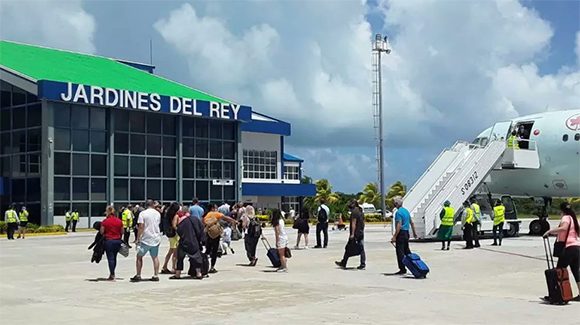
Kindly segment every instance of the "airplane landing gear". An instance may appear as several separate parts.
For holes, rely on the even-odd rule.
[[[529,226],[530,235],[542,235],[551,228],[548,221],[548,209],[551,205],[553,199],[546,197],[541,198],[535,198],[535,204],[536,202],[538,220],[532,221]]]

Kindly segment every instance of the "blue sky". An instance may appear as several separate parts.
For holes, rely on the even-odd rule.
[[[384,95],[386,142],[387,184],[400,179],[410,186],[441,150],[459,140],[470,140],[494,122],[541,111],[579,107],[580,100],[580,1],[371,0],[301,2],[291,1],[130,1],[44,0],[40,1],[9,1],[0,3],[0,37],[14,40],[138,61],[149,62],[149,40],[154,44],[153,58],[159,74],[222,97],[250,105],[258,111],[292,122],[293,134],[287,141],[287,151],[306,159],[305,172],[316,179],[327,177],[338,191],[359,192],[365,183],[377,180],[371,109],[370,41],[376,31],[389,35],[394,50],[384,61]]]

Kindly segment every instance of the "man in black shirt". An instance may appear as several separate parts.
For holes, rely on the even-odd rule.
[[[349,240],[345,248],[345,253],[343,259],[334,263],[341,268],[346,268],[348,259],[353,256],[360,255],[360,265],[356,268],[363,271],[366,267],[366,256],[364,248],[364,231],[365,225],[363,212],[357,201],[354,199],[350,201],[348,206],[351,212],[350,227],[350,233]]]

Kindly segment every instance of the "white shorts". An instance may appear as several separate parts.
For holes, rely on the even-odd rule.
[[[281,238],[278,240],[277,247],[278,249],[285,248],[287,247],[288,243],[288,239],[286,238]]]

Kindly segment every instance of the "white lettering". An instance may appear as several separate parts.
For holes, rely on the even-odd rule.
[[[138,109],[143,110],[147,110],[149,109],[148,104],[148,100],[147,95],[146,93],[138,92]]]
[[[95,86],[91,86],[90,90],[91,92],[91,104],[96,104],[96,100],[94,99],[98,99],[98,103],[99,105],[103,105],[103,88]]]
[[[192,104],[192,100],[188,98],[182,98],[182,102],[183,106],[182,113],[185,115],[193,115],[193,109],[192,111],[193,106]]]
[[[150,97],[150,103],[151,101],[150,107],[152,110],[157,112],[158,111],[161,109],[160,96],[159,94],[153,93]]]
[[[137,108],[137,92],[123,90],[121,91],[125,93],[126,105],[127,109],[128,108],[130,107],[134,109]]]
[[[219,118],[220,103],[215,102],[211,101],[213,102],[210,102],[210,109],[209,113],[210,117],[214,117]]]
[[[222,103],[221,106],[221,110],[220,108],[221,114],[221,118],[225,119],[229,119],[229,110],[228,108],[229,104],[226,104]]]
[[[113,89],[107,88],[105,88],[105,105],[114,107],[115,106],[119,103],[119,95],[117,91]],[[111,98],[114,98],[112,101]]]
[[[73,99],[74,102],[79,102],[79,98],[80,100],[82,98],[84,103],[88,103],[88,100],[86,92],[83,85],[78,85],[78,87],[75,93],[75,95]]]
[[[170,99],[170,113],[179,113],[181,110],[181,102],[179,98],[177,97],[171,96]]]
[[[194,99],[193,102],[193,115],[197,116],[201,116],[203,115],[202,113],[197,111],[197,100]]]
[[[236,120],[238,119],[238,113],[240,109],[240,105],[232,104],[231,105],[231,109],[233,113],[235,121]]]
[[[73,95],[72,92],[72,83],[68,82],[67,85],[67,92],[65,93],[61,93],[60,98],[64,101],[69,101],[71,100]]]

